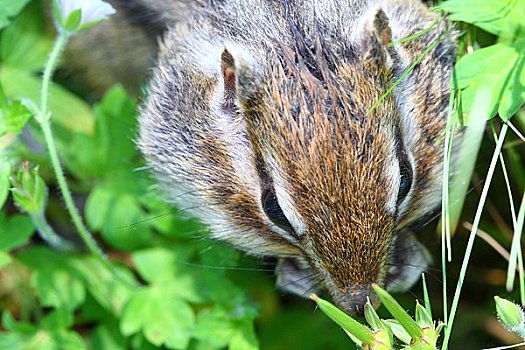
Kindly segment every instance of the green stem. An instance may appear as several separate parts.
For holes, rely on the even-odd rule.
[[[40,100],[40,118],[44,118],[49,120],[49,114],[47,110],[48,99],[50,82],[51,82],[51,77],[56,68],[61,54],[70,36],[70,34],[64,31],[60,31],[59,35],[56,40],[53,47],[45,67],[42,84]],[[42,125],[42,121],[39,121]]]
[[[107,259],[84,224],[76,207],[63,172],[59,159],[57,150],[50,123],[50,112],[47,110],[48,106],[48,93],[52,75],[58,63],[60,55],[66,44],[71,34],[64,31],[60,31],[51,52],[44,71],[41,93],[40,108],[39,112],[36,118],[42,129],[54,172],[67,209],[72,219],[74,225],[83,241],[91,253],[96,256],[111,270],[113,270]]]
[[[43,213],[34,214],[29,212],[29,216],[30,216],[36,228],[39,233],[41,238],[47,243],[54,248],[61,251],[71,251],[74,249],[74,245],[67,241],[61,238],[53,229],[48,223]]]

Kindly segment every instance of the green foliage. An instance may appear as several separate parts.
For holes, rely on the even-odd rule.
[[[0,0],[0,30],[10,24],[10,18],[18,14],[21,10],[30,0]]]
[[[33,144],[41,143],[42,133],[31,120],[31,115],[38,112],[41,85],[40,70],[44,67],[52,39],[44,30],[39,3],[33,2],[1,32],[0,113],[0,203],[4,209],[0,213],[0,267],[4,275],[21,279],[21,286],[26,284],[22,305],[2,310],[3,329],[0,333],[0,348],[25,349],[187,349],[220,349],[225,346],[237,350],[259,349],[253,323],[258,311],[243,290],[235,285],[222,270],[194,269],[192,265],[235,266],[239,255],[231,249],[213,243],[193,239],[192,232],[206,232],[205,228],[195,222],[173,215],[174,210],[162,202],[161,196],[152,189],[153,182],[145,171],[136,171],[143,166],[133,141],[137,131],[136,100],[118,85],[106,93],[100,102],[92,107],[64,87],[53,83],[49,95],[51,116],[58,152],[72,184],[76,198],[86,198],[84,215],[89,226],[113,253],[109,261],[104,262],[89,254],[81,253],[81,246],[69,252],[53,249],[32,238],[36,227],[42,238],[59,250],[66,243],[47,222],[47,216],[55,223],[60,222],[70,240],[72,232],[61,211],[51,210],[60,202],[47,157],[36,147],[30,147],[19,137],[23,128]],[[12,214],[14,206],[26,214]],[[46,193],[50,187],[49,201]]]
[[[473,123],[477,120],[484,120],[492,118],[498,113],[503,120],[509,120],[525,102],[525,36],[525,2],[509,0],[479,1],[475,0],[447,0],[441,4],[439,8],[450,13],[450,19],[470,23],[492,34],[499,36],[499,43],[477,50],[460,58],[456,65],[455,74],[453,85],[460,91],[459,106],[462,110],[463,122],[467,125]]]

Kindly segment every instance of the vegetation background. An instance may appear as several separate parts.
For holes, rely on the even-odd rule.
[[[248,349],[353,349],[353,344],[344,332],[307,300],[284,294],[274,288],[273,259],[254,259],[209,238],[205,226],[187,218],[181,210],[165,204],[146,170],[133,142],[136,134],[137,97],[117,84],[98,99],[64,68],[59,67],[49,91],[49,108],[56,146],[77,208],[109,260],[103,262],[84,248],[66,209],[45,146],[45,139],[32,107],[40,102],[43,71],[56,34],[45,17],[51,14],[48,1],[28,0],[0,0],[0,307],[2,318],[0,329],[0,349]],[[454,0],[440,4],[454,20],[465,21],[456,25],[461,32],[459,56],[484,48],[493,50],[463,61],[456,93],[456,110],[460,109],[473,119],[485,120],[497,114],[485,131],[457,231],[453,237],[452,262],[447,264],[448,300],[453,296],[470,230],[492,156],[496,139],[492,131],[499,133],[504,125],[499,116],[511,121],[516,129],[525,132],[525,112],[522,107],[525,96],[525,6],[521,0]],[[494,248],[496,244],[477,238],[469,265],[449,348],[454,349],[476,349],[519,342],[520,338],[505,330],[496,320],[493,296],[498,295],[513,300],[520,300],[519,288],[510,293],[505,290],[508,262]],[[507,167],[499,165],[490,184],[489,196],[479,226],[509,251],[518,219],[525,215],[518,209],[525,189],[525,142],[514,132],[508,132],[501,152]],[[426,276],[436,317],[443,315],[440,231],[436,234],[436,219],[423,225],[420,236],[436,260]],[[410,292],[395,298],[412,313],[415,299],[423,300],[419,284]],[[74,245],[46,240],[44,234],[37,234],[36,228],[52,230]],[[472,101],[476,92],[484,89],[488,102],[481,107]],[[466,158],[475,158],[478,145],[473,141]],[[514,195],[509,201],[508,187]],[[506,51],[510,47],[516,58]],[[506,169],[508,182],[501,170]],[[378,314],[388,316],[383,309]],[[468,183],[468,174],[462,177]]]

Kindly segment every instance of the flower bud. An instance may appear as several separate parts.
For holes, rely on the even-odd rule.
[[[38,170],[36,167],[31,173],[28,162],[24,162],[16,177],[11,179],[13,186],[12,193],[16,204],[24,211],[32,214],[41,213],[44,209],[45,203],[47,196],[47,189],[44,181],[38,174]]]
[[[502,298],[495,296],[496,309],[499,320],[502,325],[510,331],[514,332],[520,336],[525,339],[525,316],[522,307],[512,302]]]

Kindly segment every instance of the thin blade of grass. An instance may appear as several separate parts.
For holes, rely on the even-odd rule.
[[[414,62],[404,71],[401,75],[375,103],[372,106],[367,112],[366,115],[368,115],[374,111],[383,101],[400,83],[415,67],[417,65],[441,42],[441,40],[446,33],[447,32],[443,31],[434,42],[432,42]]]
[[[512,243],[511,248],[510,257],[507,272],[507,276],[506,287],[508,291],[511,291],[514,283],[515,277],[516,264],[518,259],[518,255],[521,255],[521,245],[520,245],[525,216],[525,193],[524,193],[516,220],[514,226],[514,231]]]
[[[473,222],[473,227],[470,233],[463,261],[461,267],[460,273],[455,292],[450,312],[450,316],[448,320],[443,343],[442,348],[444,350],[448,349],[448,344],[451,335],[453,323],[458,306],[462,288],[465,278],[468,265],[472,251],[474,242],[481,218],[481,215],[485,204],[496,166],[503,144],[508,127],[508,124],[503,124],[498,139],[491,161],[487,174],[486,180],[484,184]]]
[[[512,349],[523,346],[525,345],[525,342],[520,342],[522,343],[519,343],[507,346],[496,347],[490,348],[485,348],[481,350],[505,350]]]
[[[431,319],[433,319],[431,305],[430,298],[428,292],[425,275],[423,272],[422,277],[423,292],[425,308]]]

